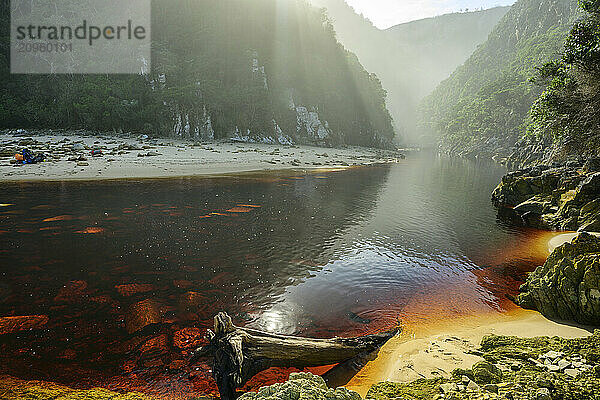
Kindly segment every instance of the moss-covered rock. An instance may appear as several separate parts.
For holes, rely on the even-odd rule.
[[[413,400],[437,400],[442,399],[463,400],[496,399],[527,400],[547,398],[557,400],[600,400],[600,330],[588,338],[566,339],[555,337],[522,338],[492,335],[483,338],[480,349],[485,362],[476,363],[471,370],[454,370],[450,380],[438,379],[420,379],[411,383],[395,383],[387,382],[374,385],[367,395],[367,399],[384,400],[400,399]],[[492,379],[498,382],[478,385],[472,380],[483,382],[482,377],[486,380]]]
[[[8,376],[0,376],[0,399],[7,400],[152,400],[152,398],[137,392],[127,393],[123,394],[100,388],[96,388],[88,390],[79,390],[52,383],[37,381],[26,381]]]
[[[253,392],[246,393],[239,398],[239,400],[361,400],[360,395],[344,388],[329,389],[322,377],[308,373],[292,373],[289,378],[288,381],[261,388],[257,393]]]
[[[499,215],[504,218],[509,217],[513,222],[538,228],[569,230],[579,230],[591,232],[600,232],[600,172],[595,172],[594,168],[582,169],[580,164],[573,165],[569,164],[553,168],[546,166],[539,166],[512,172],[503,177],[501,182],[492,194],[492,200],[495,206],[499,208]]]
[[[600,238],[581,232],[571,243],[567,243],[555,249],[543,266],[539,267],[529,275],[526,283],[521,286],[521,293],[517,298],[517,303],[526,308],[536,309],[548,317],[575,321],[585,324],[600,326]]]
[[[484,384],[497,383],[501,382],[502,378],[502,372],[499,368],[492,364],[486,361],[482,361],[475,364],[472,368],[472,373],[474,381],[479,384]]]
[[[410,383],[401,383],[385,382],[379,383],[371,387],[366,396],[366,399],[390,400],[395,399],[418,400],[425,400],[434,399],[439,394],[443,392],[440,386],[448,382],[447,380],[439,378],[440,379],[419,379]]]

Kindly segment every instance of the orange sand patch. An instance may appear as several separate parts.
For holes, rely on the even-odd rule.
[[[83,234],[99,234],[105,232],[105,230],[104,228],[96,227],[88,227],[83,230],[79,231],[76,231],[76,233]]]
[[[234,207],[225,211],[235,213],[247,213],[252,211],[252,209],[248,208],[241,207],[237,206],[239,207]]]
[[[74,219],[75,218],[71,215],[60,215],[62,216],[58,216],[50,218],[44,219],[43,222],[49,222],[66,221]]]

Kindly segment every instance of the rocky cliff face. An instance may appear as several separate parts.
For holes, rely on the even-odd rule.
[[[547,166],[541,165],[512,172],[503,177],[501,183],[494,191],[492,195],[492,201],[498,207],[500,215],[517,223],[542,229],[577,230],[592,232],[600,232],[600,159],[591,159],[586,162],[570,162],[564,165]]]
[[[517,303],[526,308],[536,309],[547,317],[573,321],[594,326],[600,326],[600,239],[596,237],[582,232],[571,243],[567,243],[555,249],[543,266],[538,268],[528,277],[527,281],[521,288],[522,293],[517,297]]]

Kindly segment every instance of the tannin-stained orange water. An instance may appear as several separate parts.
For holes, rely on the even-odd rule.
[[[515,294],[525,275],[547,257],[547,233],[510,227],[497,218],[488,197],[504,172],[496,166],[421,154],[396,165],[310,173],[280,173],[212,179],[177,179],[92,182],[0,184],[0,316],[48,316],[29,321],[35,326],[0,333],[0,374],[57,382],[81,388],[97,386],[126,391],[136,390],[161,397],[178,399],[217,394],[208,360],[192,366],[188,361],[190,352],[204,343],[203,337],[217,311],[227,311],[237,324],[278,333],[319,337],[362,335],[382,331],[403,323],[415,326],[463,315],[505,311],[515,307],[507,296]],[[274,369],[256,376],[244,389],[249,390],[285,379],[292,370]],[[330,366],[312,369],[314,373],[324,373]]]

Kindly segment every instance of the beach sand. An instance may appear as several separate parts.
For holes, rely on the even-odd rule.
[[[452,371],[457,368],[467,369],[483,359],[468,352],[478,348],[482,338],[490,334],[525,337],[548,336],[559,336],[565,338],[585,337],[592,334],[583,328],[550,321],[537,312],[518,308],[506,313],[492,313],[485,315],[477,315],[458,318],[427,325],[408,326],[401,335],[389,341],[381,350],[377,359],[368,363],[345,387],[358,392],[364,397],[371,386],[376,383],[385,381],[408,382],[421,378],[449,377]]]
[[[392,339],[381,349],[377,359],[368,363],[346,386],[364,396],[372,385],[383,381],[410,382],[420,378],[450,377],[452,371],[457,368],[468,369],[483,359],[469,352],[477,350],[483,337],[490,334],[522,337],[555,336],[566,338],[585,337],[591,335],[591,330],[570,324],[552,321],[535,311],[525,310],[510,302],[505,312],[496,311],[453,317],[440,317],[436,322],[420,324],[407,323],[401,335]],[[535,251],[540,257],[545,258],[557,247],[574,238],[577,233],[567,232],[541,232],[533,241],[523,243],[523,248],[514,248],[515,253]]]
[[[83,180],[142,178],[157,178],[229,174],[245,172],[296,169],[301,170],[326,168],[326,169],[399,162],[403,157],[399,152],[355,147],[339,148],[323,148],[307,146],[292,146],[222,142],[198,143],[183,140],[73,135],[37,135],[27,134],[17,136],[5,133],[0,135],[2,146],[0,157],[0,181]],[[10,162],[24,147],[35,153],[44,152],[48,161],[33,165],[12,165]],[[91,157],[91,149],[101,149],[103,157]]]

